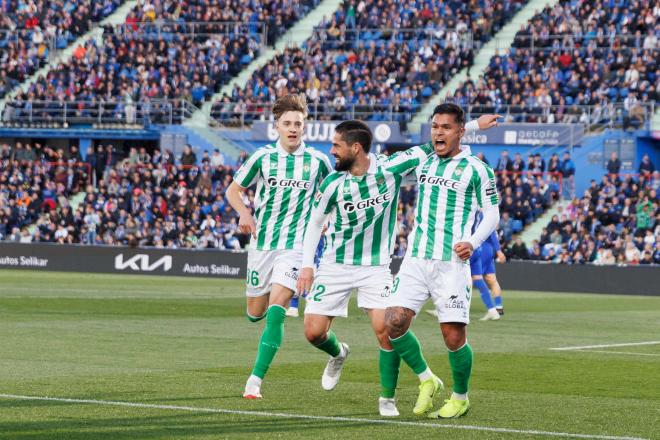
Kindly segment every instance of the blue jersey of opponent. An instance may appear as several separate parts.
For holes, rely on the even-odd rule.
[[[483,242],[481,246],[474,251],[470,259],[471,271],[472,275],[483,275],[493,273],[495,273],[495,266],[494,261],[496,253],[500,250],[500,246],[496,231],[493,231],[486,241]],[[483,216],[481,212],[477,212],[475,222],[473,226],[472,233],[474,232],[481,221]]]

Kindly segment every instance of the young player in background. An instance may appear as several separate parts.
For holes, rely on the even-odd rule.
[[[286,309],[295,291],[298,272],[302,262],[302,243],[314,196],[321,182],[331,169],[327,156],[305,145],[302,139],[307,111],[304,95],[286,95],[276,101],[273,108],[279,139],[276,143],[259,148],[235,173],[233,182],[227,190],[227,199],[240,216],[239,227],[244,233],[252,233],[252,238],[248,251],[247,280],[247,317],[254,323],[266,317],[266,323],[259,343],[255,365],[245,387],[243,397],[250,399],[262,398],[261,387],[262,381],[282,342]],[[256,183],[254,217],[244,198],[245,190]]]

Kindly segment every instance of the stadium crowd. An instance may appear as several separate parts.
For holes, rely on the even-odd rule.
[[[125,121],[135,112],[134,106],[151,109],[153,100],[171,100],[175,109],[180,101],[187,101],[198,106],[208,99],[258,55],[266,41],[271,43],[311,9],[318,0],[299,1],[282,3],[277,1],[251,2],[198,0],[181,3],[154,1],[135,6],[122,26],[105,26],[102,45],[91,39],[75,48],[71,62],[59,64],[9,103],[15,117],[28,112],[41,112],[45,116],[57,114],[65,102],[86,101],[88,104],[78,104],[80,116],[92,116],[97,103],[110,103],[109,112],[115,120]],[[47,106],[35,105],[34,100],[55,101]],[[180,122],[182,118],[178,117],[171,122]]]
[[[591,185],[580,198],[574,198],[564,205],[543,230],[541,237],[533,242],[530,250],[519,237],[509,244],[504,251],[510,258],[572,264],[592,263],[605,265],[616,264],[660,264],[660,200],[657,195],[660,185],[660,172],[656,170],[647,155],[640,166],[638,175],[605,174],[600,182],[592,180]]]
[[[599,124],[613,117],[622,120],[625,126],[639,127],[646,117],[644,105],[658,99],[658,87],[660,83],[660,67],[657,61],[660,48],[660,7],[644,0],[617,2],[602,0],[579,2],[562,0],[553,7],[547,7],[534,17],[517,33],[512,47],[504,54],[493,56],[485,73],[477,79],[469,79],[460,85],[450,99],[475,113],[510,113],[507,119],[517,122],[578,122]],[[580,106],[593,106],[589,111]]]
[[[244,89],[237,87],[213,106],[213,116],[225,122],[249,122],[264,118],[268,113],[268,105],[285,93],[306,93],[315,119],[342,119],[353,117],[369,120],[394,119],[404,123],[458,71],[472,64],[474,41],[485,42],[526,2],[520,1],[495,2],[484,0],[471,2],[419,0],[402,4],[393,0],[382,1],[368,0],[354,1],[348,0],[300,47],[290,47],[252,75]]]
[[[223,196],[233,174],[234,168],[225,165],[221,153],[205,154],[199,161],[188,145],[176,162],[170,153],[149,155],[144,148],[131,148],[127,157],[122,157],[111,145],[99,146],[97,151],[90,150],[83,163],[75,147],[67,152],[39,144],[31,145],[17,143],[12,149],[6,144],[0,146],[2,166],[0,173],[0,239],[27,243],[42,242],[193,248],[241,249],[247,243],[248,237],[237,232],[237,217]]]
[[[0,98],[26,79],[47,62],[52,49],[63,49],[80,36],[84,34],[104,18],[111,14],[122,4],[123,0],[44,1],[2,0],[0,4]]]
[[[21,144],[0,144],[0,240],[24,242],[45,242],[190,248],[243,249],[250,238],[239,232],[237,226],[238,217],[223,197],[236,168],[226,165],[221,152],[205,153],[199,159],[188,145],[178,158],[171,151],[148,153],[145,148],[129,148],[125,154],[110,144],[88,149],[84,161],[77,149],[55,149],[43,144]],[[509,258],[573,264],[660,264],[660,201],[658,197],[660,175],[647,155],[640,166],[638,177],[620,175],[615,165],[600,183],[593,181],[582,197],[570,199],[544,229],[541,237],[528,250],[517,233],[549,209],[555,209],[561,196],[556,173],[567,179],[576,171],[569,156],[560,159],[554,154],[546,164],[541,156],[530,155],[525,163],[518,154],[511,158],[504,151],[494,166],[498,176],[498,188],[501,196],[499,232],[503,250]],[[407,236],[414,222],[415,187],[406,186],[401,189],[398,210],[399,229],[395,241],[395,255],[403,257],[407,248]],[[254,191],[248,191],[248,199],[253,203]],[[238,163],[247,159],[246,152]]]

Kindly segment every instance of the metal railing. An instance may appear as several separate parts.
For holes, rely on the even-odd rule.
[[[649,128],[654,112],[654,102],[649,103],[638,103],[627,109],[621,103],[598,106],[573,105],[557,106],[473,105],[461,105],[466,113],[468,120],[475,119],[484,114],[498,113],[504,117],[503,122],[554,123],[583,123],[587,130],[602,128]],[[373,121],[399,122],[403,124],[410,121],[420,106],[365,104],[341,104],[310,102],[308,106],[309,117],[313,120],[335,120],[358,119]],[[272,103],[228,102],[217,102],[212,106],[211,117],[227,126],[244,127],[252,124],[252,122],[270,120],[272,107]]]
[[[370,121],[393,121],[403,123],[409,122],[414,114],[421,106],[420,104],[411,105],[377,104],[341,104],[310,102],[308,106],[309,118],[313,120],[335,120],[358,119]],[[244,127],[252,124],[252,122],[270,120],[273,103],[216,102],[213,106],[211,112],[211,117],[225,126]]]
[[[510,40],[505,38],[506,44],[499,44],[503,40],[496,37],[492,40],[495,42],[495,49],[501,51],[511,49],[526,49],[535,52],[568,51],[572,54],[573,50],[586,48],[614,50],[631,50],[635,49],[656,51],[660,49],[660,45],[656,44],[655,48],[647,49],[643,49],[643,45],[645,36],[637,37],[633,34],[623,34],[619,33],[613,34],[593,35],[586,33],[558,34],[550,34],[546,35],[537,33],[533,35],[523,35],[517,34],[514,38],[513,42],[509,44]]]
[[[503,116],[503,122],[550,123],[579,123],[584,124],[587,131],[603,128],[630,128],[649,129],[655,109],[654,102],[645,103],[639,102],[626,109],[623,103],[611,103],[603,106],[597,105],[532,106],[498,105],[468,105],[462,106],[466,113],[468,119],[475,119],[482,115],[496,113]]]
[[[84,125],[95,124],[99,125],[110,124],[121,124],[127,126],[121,128],[144,128],[154,124],[180,124],[185,119],[190,117],[197,109],[189,102],[182,100],[159,100],[128,102],[122,100],[100,101],[27,101],[15,100],[6,102],[1,122],[6,127],[18,127],[64,128],[74,125]]]
[[[258,37],[262,44],[266,44],[267,32],[267,26],[265,22],[187,22],[158,21],[154,22],[143,22],[123,24],[117,25],[113,27],[113,32],[117,35],[125,35],[133,37],[158,38],[167,38],[181,34],[190,36],[194,38],[199,37],[207,37],[215,35],[232,36],[241,36]]]
[[[354,29],[336,28],[318,27],[314,29],[311,41],[319,41],[323,43],[324,47],[347,43],[378,41],[391,41],[395,42],[418,41],[427,41],[432,45],[436,43],[453,43],[462,48],[472,48],[474,45],[472,33],[464,30],[448,29],[408,28],[368,28]]]

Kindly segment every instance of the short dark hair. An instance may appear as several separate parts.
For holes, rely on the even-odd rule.
[[[465,114],[462,108],[456,104],[450,103],[445,103],[438,105],[434,108],[432,116],[433,117],[437,114],[451,114],[455,116],[455,120],[459,125],[464,126],[465,124]]]
[[[343,121],[335,127],[335,132],[340,134],[343,140],[349,145],[351,145],[357,142],[361,145],[365,153],[369,153],[373,137],[372,133],[368,125],[362,121],[356,120]]]

